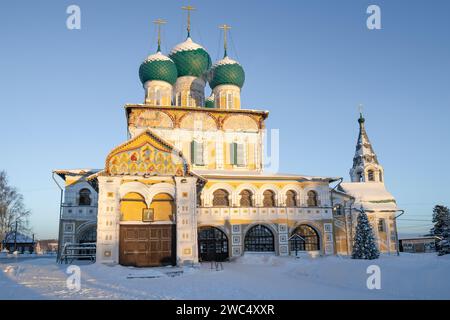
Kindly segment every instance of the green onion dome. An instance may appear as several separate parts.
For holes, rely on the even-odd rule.
[[[173,48],[169,56],[175,63],[178,71],[178,77],[185,76],[191,76],[200,77],[204,76],[207,71],[211,66],[211,59],[209,55],[205,49],[197,43],[193,42],[189,36],[185,41],[179,44]]]
[[[211,94],[206,100],[205,98],[205,108],[215,108],[214,95],[215,94]]]
[[[139,69],[139,77],[143,85],[146,81],[157,80],[168,82],[172,85],[176,82],[177,78],[177,69],[175,63],[169,58],[158,51],[158,52],[147,57],[145,61],[141,65]]]
[[[242,89],[245,80],[245,73],[241,65],[236,61],[226,56],[221,60],[217,61],[210,69],[209,80],[210,87],[213,89],[217,86],[226,84],[235,85]]]

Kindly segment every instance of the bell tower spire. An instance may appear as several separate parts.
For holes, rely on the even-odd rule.
[[[383,168],[379,163],[376,154],[368,137],[365,127],[365,119],[362,112],[362,104],[359,107],[360,114],[358,119],[359,127],[359,131],[352,168],[350,170],[350,177],[352,182],[384,182],[384,172]]]

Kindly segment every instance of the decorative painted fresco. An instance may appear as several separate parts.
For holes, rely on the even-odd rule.
[[[137,127],[151,127],[158,128],[156,127],[167,128],[173,128],[174,125],[172,119],[165,113],[160,111],[154,110],[139,110],[142,112],[137,112],[138,110],[133,110],[130,115],[129,123],[133,124]]]
[[[174,151],[173,147],[158,138],[150,132],[147,131],[113,150],[108,156],[106,160],[106,172],[110,175],[157,175],[184,176],[188,170],[186,161],[178,151]]]

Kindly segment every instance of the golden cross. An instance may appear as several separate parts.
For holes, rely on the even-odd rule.
[[[359,104],[358,107],[359,113],[362,114],[363,110],[363,104]]]
[[[161,48],[160,49],[161,41],[161,25],[165,24],[168,22],[166,21],[158,18],[157,20],[153,21],[158,27],[158,52],[159,52]]]
[[[191,11],[195,10],[196,9],[192,6],[188,5],[189,6],[183,6],[182,9],[187,11],[187,27],[188,37],[190,37],[191,24],[190,21],[190,15]]]
[[[227,25],[228,24],[224,24],[218,27],[224,31],[224,57],[228,56],[227,55],[227,32],[230,28],[231,30],[231,26]]]

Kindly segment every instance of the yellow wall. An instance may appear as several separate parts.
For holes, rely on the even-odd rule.
[[[137,193],[128,193],[121,201],[120,209],[122,216],[122,221],[142,221],[142,217],[143,209],[147,208],[145,201],[143,196]],[[173,221],[173,217],[175,212],[175,207],[173,199],[170,195],[164,193],[160,193],[154,197],[150,207],[154,209],[154,221]]]
[[[154,209],[154,215],[155,221],[173,221],[174,216],[175,212],[175,207],[173,199],[170,195],[162,193],[160,194],[159,194],[154,197],[150,207]]]
[[[120,208],[122,216],[122,221],[142,221],[142,214],[143,210],[147,207],[143,196],[137,193],[127,193],[121,201]]]

